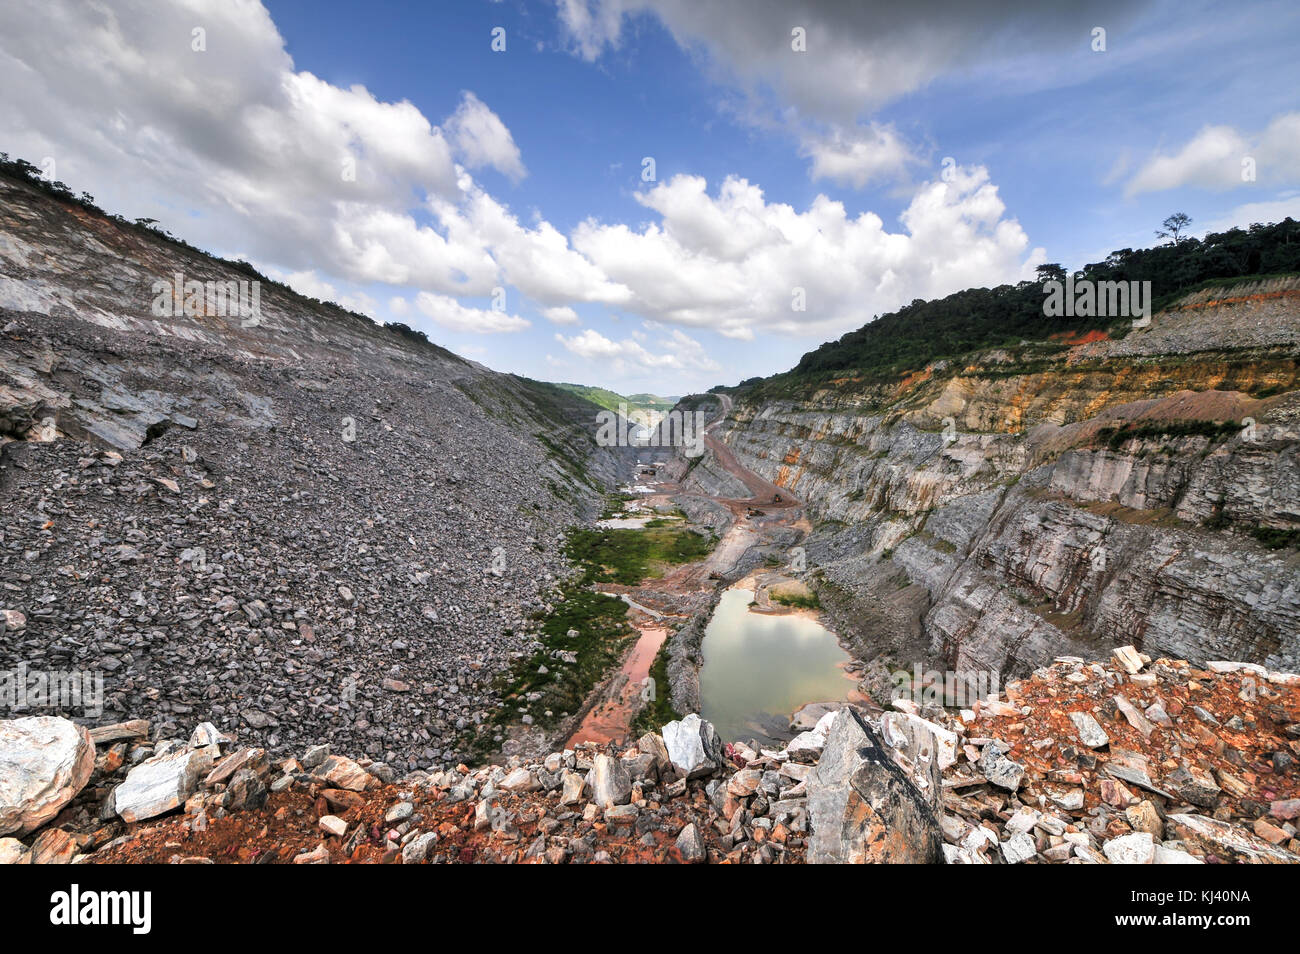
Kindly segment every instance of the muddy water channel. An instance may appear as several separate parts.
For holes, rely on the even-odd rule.
[[[846,700],[856,684],[842,669],[850,660],[833,633],[820,624],[811,613],[767,613],[750,611],[755,591],[737,586],[725,591],[706,629],[701,647],[704,662],[700,672],[701,716],[714,724],[724,741],[756,739],[761,743],[790,739],[789,720],[792,713],[809,702]]]

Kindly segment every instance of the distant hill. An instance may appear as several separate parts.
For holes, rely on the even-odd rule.
[[[603,408],[617,412],[623,404],[628,411],[650,411],[665,412],[671,409],[678,401],[678,397],[668,397],[645,393],[623,395],[604,388],[566,383],[561,383],[554,386],[598,405]]]
[[[744,380],[738,388],[768,393],[800,391],[845,374],[878,381],[903,377],[937,360],[956,358],[978,350],[1001,347],[1014,348],[1023,340],[1041,341],[1064,334],[1106,330],[1111,337],[1121,337],[1131,328],[1130,320],[1105,317],[1046,317],[1042,281],[1028,281],[1013,285],[967,289],[937,300],[916,300],[806,354],[792,370],[769,377]],[[1277,224],[1251,226],[1145,249],[1124,249],[1113,252],[1102,262],[1087,265],[1074,274],[1074,280],[1151,282],[1153,313],[1193,290],[1222,283],[1300,272],[1300,223],[1288,218]],[[1065,270],[1057,264],[1039,266],[1040,280],[1065,279]]]

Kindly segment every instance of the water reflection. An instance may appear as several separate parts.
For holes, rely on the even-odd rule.
[[[754,613],[747,610],[754,597],[753,590],[736,588],[725,591],[708,626],[701,646],[704,660],[700,675],[702,716],[713,723],[724,740],[756,739],[763,743],[791,738],[787,722],[792,712],[808,702],[844,700],[854,685],[838,666],[849,659],[831,632],[808,616]]]

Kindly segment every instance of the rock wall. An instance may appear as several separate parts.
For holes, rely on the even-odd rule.
[[[883,657],[909,668],[916,661],[1020,675],[1064,652],[1093,657],[1119,643],[1133,643],[1150,653],[1194,660],[1241,658],[1284,670],[1300,665],[1300,555],[1294,545],[1271,549],[1265,544],[1300,535],[1300,281],[1276,280],[1188,298],[1121,340],[1027,346],[1016,353],[994,350],[960,362],[939,362],[898,382],[840,381],[832,388],[755,402],[740,391],[728,419],[715,430],[745,465],[807,501],[815,528],[806,544],[812,579],[841,630],[863,658]]]

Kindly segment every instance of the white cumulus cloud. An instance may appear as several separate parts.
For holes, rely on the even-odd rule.
[[[509,130],[496,114],[471,92],[465,92],[460,105],[445,126],[465,164],[471,168],[491,166],[517,182],[527,174],[519,150]]]
[[[940,296],[965,287],[1032,278],[1032,266],[1043,259],[1041,250],[1030,250],[1026,234],[1015,220],[1002,217],[1006,210],[984,168],[955,167],[952,180],[925,184],[901,216],[904,231],[890,232],[873,212],[850,218],[843,204],[819,195],[804,212],[782,203],[767,203],[759,186],[731,176],[712,197],[703,178],[681,175],[638,195],[639,202],[660,214],[660,221],[635,230],[624,224],[583,223],[574,232],[574,246],[634,296],[628,307],[644,316],[671,324],[712,329],[733,338],[752,339],[757,333],[826,334],[845,331],[917,297]]]
[[[1276,116],[1262,132],[1250,136],[1228,125],[1207,125],[1175,153],[1151,155],[1127,183],[1125,191],[1128,196],[1186,186],[1225,190],[1257,182],[1267,185],[1300,183],[1300,112],[1290,112]],[[1244,173],[1253,170],[1253,179]]]
[[[493,309],[484,309],[465,306],[454,298],[427,292],[419,292],[416,297],[415,303],[418,310],[440,326],[453,331],[486,334],[520,331],[529,327],[530,323],[524,318]]]
[[[876,180],[899,177],[910,163],[916,161],[911,149],[891,126],[875,123],[847,130],[837,126],[828,133],[806,138],[801,149],[812,161],[810,176],[814,181],[823,179],[859,189]]]
[[[580,319],[577,313],[573,308],[566,306],[556,306],[543,309],[543,315],[551,322],[558,325],[575,325],[580,323]]]
[[[571,338],[556,333],[555,338],[571,353],[591,362],[598,362],[609,367],[612,373],[620,377],[646,372],[679,371],[720,371],[720,367],[707,353],[701,344],[679,329],[673,329],[659,342],[660,352],[655,354],[636,338],[647,338],[640,334],[616,342],[592,329],[587,329]]]

